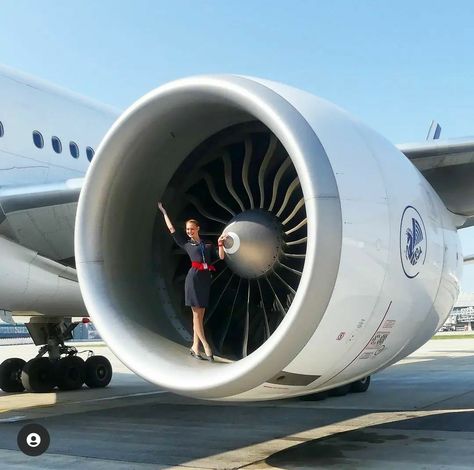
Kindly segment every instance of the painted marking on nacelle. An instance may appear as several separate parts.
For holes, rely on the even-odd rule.
[[[400,257],[403,270],[405,274],[408,278],[415,278],[420,272],[420,266],[424,265],[426,259],[427,249],[427,234],[423,220],[417,209],[412,206],[407,206],[404,210],[401,218],[400,227]]]
[[[388,319],[390,320],[386,320],[382,327],[382,329],[389,329],[393,328],[396,323],[396,320]]]
[[[381,345],[384,347],[380,347],[380,352],[379,349],[376,355],[374,352],[369,350],[371,356],[367,354],[367,349],[369,349],[369,346],[376,336],[380,331],[389,312],[392,305],[392,301],[391,300],[382,319],[371,338],[368,342],[360,352],[360,353],[355,356],[353,360],[348,363],[344,368],[327,380],[322,384],[319,384],[319,387],[329,382],[339,375],[352,365],[356,360],[361,359],[365,359],[369,357],[373,356],[374,357],[385,349],[385,345]]]

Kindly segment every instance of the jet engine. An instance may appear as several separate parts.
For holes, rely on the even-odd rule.
[[[121,115],[104,138],[90,168],[80,197],[75,232],[76,265],[83,297],[92,320],[111,349],[130,369],[152,383],[180,394],[207,399],[246,400],[282,398],[331,389],[360,380],[406,356],[426,342],[441,325],[457,299],[462,259],[456,228],[451,215],[428,182],[402,153],[378,134],[331,103],[286,85],[244,76],[218,75],[193,77],[169,83],[145,95]],[[194,360],[188,351],[192,337],[191,311],[184,307],[184,279],[190,264],[187,254],[174,243],[156,206],[162,200],[177,230],[183,230],[186,219],[199,219],[202,237],[216,244],[219,234],[227,232],[224,261],[216,261],[211,290],[211,304],[205,314],[205,329],[217,359],[214,363]]]

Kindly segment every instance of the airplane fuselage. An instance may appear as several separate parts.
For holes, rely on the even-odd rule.
[[[0,309],[27,314],[40,313],[44,315],[86,314],[74,269],[74,224],[77,201],[80,186],[102,137],[117,117],[118,111],[0,65],[0,253],[2,260],[0,268]],[[64,201],[64,194],[70,198]]]

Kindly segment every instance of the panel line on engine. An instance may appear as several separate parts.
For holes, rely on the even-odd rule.
[[[318,375],[310,375],[294,373],[287,372],[283,370],[271,378],[265,383],[275,384],[295,386],[306,386],[310,384],[322,376]]]

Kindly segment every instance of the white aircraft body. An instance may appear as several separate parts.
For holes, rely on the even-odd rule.
[[[116,111],[2,67],[0,71],[0,136],[0,256],[0,309],[23,316],[41,356],[26,363],[14,358],[0,365],[0,386],[4,391],[66,389],[108,385],[112,371],[104,358],[96,357],[84,364],[64,343],[77,323],[75,317],[90,316],[110,348],[128,367],[147,380],[177,393],[201,398],[227,400],[275,399],[330,390],[340,394],[367,390],[371,375],[416,350],[441,326],[457,299],[463,261],[457,230],[473,224],[474,192],[470,183],[474,152],[474,140],[430,141],[396,147],[336,106],[312,95],[281,84],[255,78],[229,75],[192,77],[167,84],[146,95],[119,116]],[[190,313],[184,308],[183,283],[189,264],[186,254],[175,246],[155,206],[162,199],[177,228],[188,218],[200,218],[203,233],[213,239],[226,230],[226,259],[217,263],[205,323],[218,361],[211,363],[190,358],[186,344],[190,339]],[[89,164],[86,149],[97,151]]]
[[[43,315],[56,314],[80,316],[87,314],[78,288],[76,272],[70,267],[74,257],[73,232],[78,193],[89,164],[85,148],[95,149],[117,115],[113,110],[47,84],[2,67],[0,71],[0,120],[4,133],[0,140],[0,198],[1,204],[0,221],[0,250],[2,254],[0,291],[1,309],[14,312],[36,312]],[[79,152],[78,159],[72,156],[70,146],[75,144]],[[34,131],[40,144],[42,148],[36,146],[33,139]],[[53,149],[52,138],[56,143],[58,152]]]

